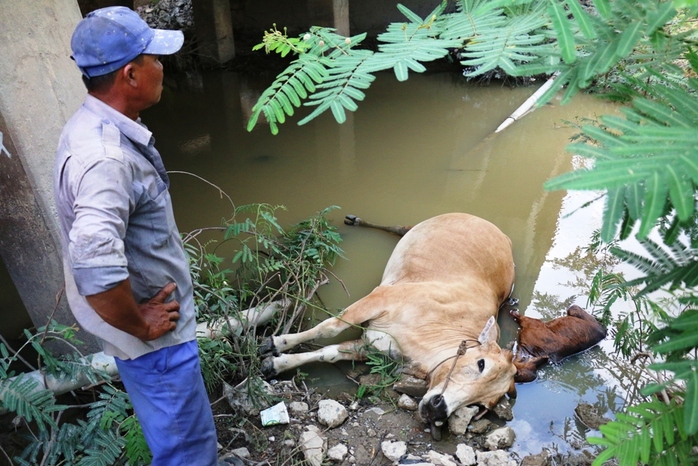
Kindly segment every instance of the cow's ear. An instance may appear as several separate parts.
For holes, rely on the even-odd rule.
[[[479,343],[483,345],[490,342],[497,343],[499,336],[499,331],[496,322],[495,318],[491,316],[488,320],[480,334],[478,338]]]

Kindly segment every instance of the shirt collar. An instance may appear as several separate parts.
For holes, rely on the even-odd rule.
[[[86,109],[107,120],[115,125],[123,135],[134,142],[148,147],[152,137],[152,132],[148,130],[146,126],[141,123],[140,118],[135,121],[127,117],[112,107],[102,101],[91,95],[87,94],[85,101],[83,105]]]

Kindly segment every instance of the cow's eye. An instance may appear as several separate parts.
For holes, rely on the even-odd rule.
[[[479,359],[477,362],[479,371],[482,373],[485,367],[485,363],[484,359]]]

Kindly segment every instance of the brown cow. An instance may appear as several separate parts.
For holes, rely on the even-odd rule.
[[[555,364],[572,355],[586,350],[597,344],[606,337],[606,329],[591,315],[578,306],[574,305],[567,309],[567,315],[545,322],[538,319],[523,316],[515,309],[510,310],[510,314],[521,327],[518,338],[518,348],[516,352],[514,363],[517,368],[515,379],[518,382],[529,382],[535,380],[537,369],[549,360]]]
[[[327,319],[311,329],[299,333],[271,337],[265,350],[275,355],[312,339],[333,337],[349,327],[365,325],[363,339],[329,346],[312,352],[271,356],[265,359],[262,370],[269,376],[315,361],[361,360],[364,356],[363,347],[370,345],[394,358],[403,360],[410,365],[410,372],[422,375],[428,381],[428,389],[420,404],[420,414],[433,428],[439,425],[461,406],[479,404],[491,409],[505,393],[515,396],[513,354],[498,346],[499,330],[496,320],[499,307],[509,296],[514,282],[514,267],[510,239],[491,223],[469,214],[451,213],[429,219],[410,229],[397,244],[386,266],[381,283],[367,296],[350,305],[340,316]]]

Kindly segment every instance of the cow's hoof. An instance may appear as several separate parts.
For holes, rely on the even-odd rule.
[[[513,319],[517,322],[520,322],[521,318],[520,314],[518,309],[511,309],[510,308],[509,313]]]
[[[273,339],[274,338],[270,336],[265,338],[261,343],[258,350],[259,354],[263,356],[278,356],[279,353],[274,343]]]
[[[274,367],[274,357],[267,357],[262,360],[261,369],[262,374],[264,378],[268,380],[277,376],[278,375]]]
[[[345,218],[344,222],[346,225],[355,226],[359,224],[360,220],[357,216],[353,215],[346,215]]]
[[[519,301],[517,298],[511,298],[511,297],[506,300],[505,299],[504,305],[509,306],[514,306],[518,305]]]

